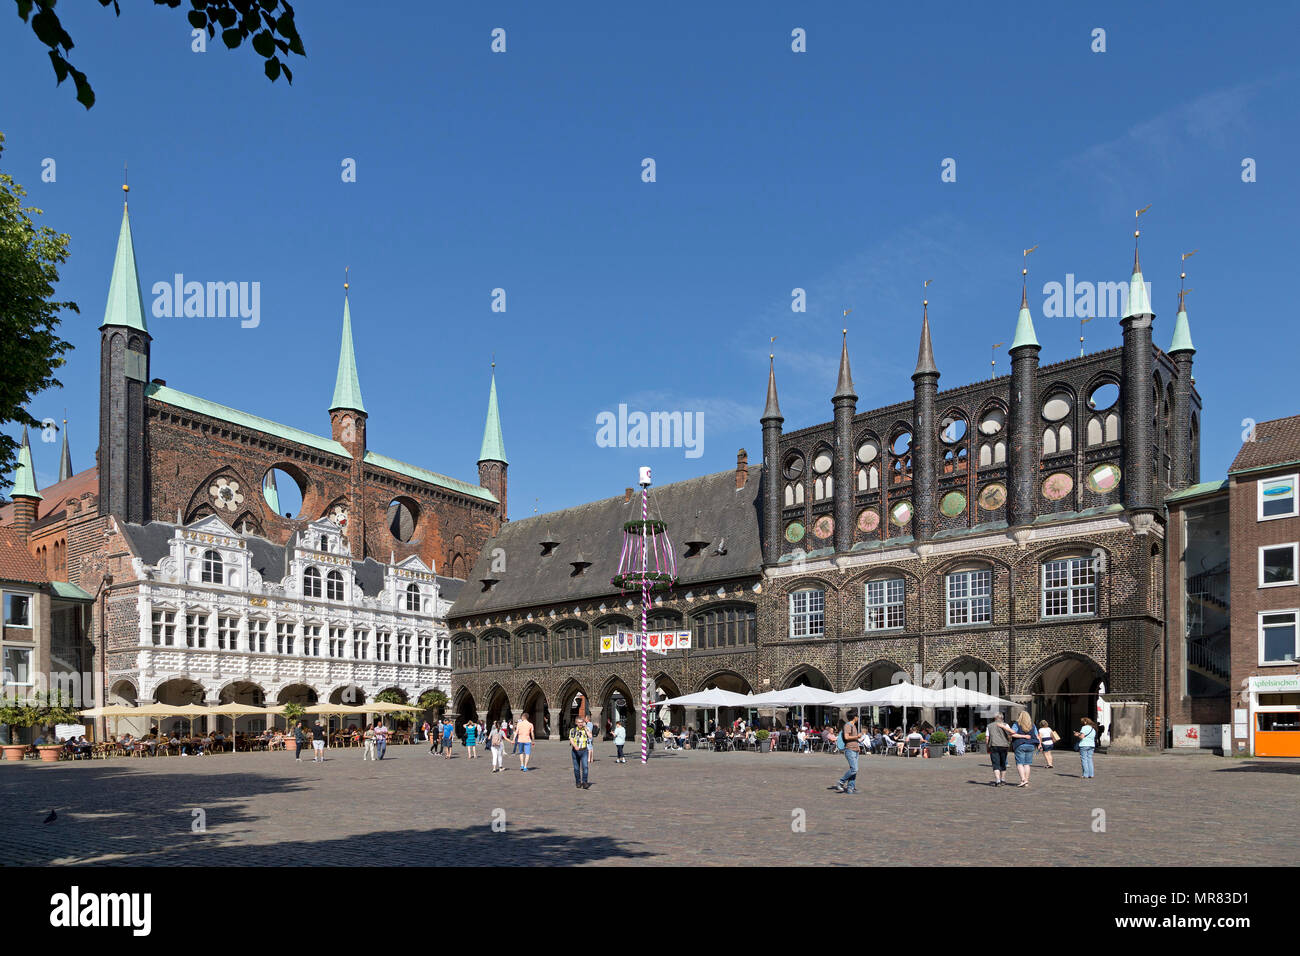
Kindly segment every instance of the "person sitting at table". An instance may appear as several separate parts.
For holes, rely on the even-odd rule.
[[[924,752],[923,746],[925,739],[918,726],[913,725],[905,740],[907,745],[908,750],[920,750]]]
[[[954,729],[950,739],[950,748],[955,755],[963,755],[966,750],[966,739],[965,734],[962,728],[959,727]]]

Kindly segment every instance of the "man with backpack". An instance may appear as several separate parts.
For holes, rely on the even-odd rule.
[[[836,742],[837,749],[842,749],[849,767],[832,789],[838,793],[856,794],[856,780],[860,750],[860,733],[858,727],[858,717],[856,711],[849,711],[849,719],[843,728]]]

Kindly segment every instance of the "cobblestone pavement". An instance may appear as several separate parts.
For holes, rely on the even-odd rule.
[[[1208,756],[1097,757],[1097,778],[1083,781],[1075,753],[1059,753],[1055,772],[1037,763],[1029,789],[993,788],[986,756],[935,759],[864,758],[856,797],[829,791],[846,764],[836,755],[657,753],[645,768],[629,753],[628,764],[615,764],[610,745],[600,745],[588,792],[575,789],[565,743],[539,743],[527,775],[508,756],[506,773],[490,774],[490,759],[468,760],[462,747],[450,761],[428,755],[423,746],[393,747],[382,763],[361,762],[359,750],[331,750],[323,765],[282,753],[0,765],[0,864],[250,865],[697,864],[887,865],[892,864],[1291,865],[1300,843],[1291,824],[1300,794],[1300,762],[1228,759]],[[194,832],[195,810],[203,810],[206,832]],[[1093,830],[1103,811],[1105,832]],[[494,812],[505,830],[493,830]],[[43,823],[52,808],[58,819]]]

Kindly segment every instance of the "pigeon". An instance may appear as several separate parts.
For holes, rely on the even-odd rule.
[[[43,823],[47,825],[52,823],[56,821],[57,815],[55,811],[51,810],[49,814],[45,819]]]

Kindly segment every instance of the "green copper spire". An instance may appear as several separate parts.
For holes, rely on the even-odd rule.
[[[1040,347],[1032,321],[1027,302],[1027,279],[1026,284],[1022,286],[1022,299],[1014,339],[1007,353],[1023,346],[1029,346]]]
[[[1140,267],[1138,250],[1135,244],[1135,255],[1133,272],[1131,277],[1128,298],[1128,311],[1125,318],[1148,315],[1153,315]],[[1138,235],[1135,230],[1135,243]]]
[[[100,327],[117,326],[148,332],[145,319],[127,208],[125,203],[104,320]]]
[[[1195,352],[1191,337],[1187,314],[1180,294],[1180,302],[1175,325],[1172,342],[1169,351],[1171,355],[1179,351]]]
[[[24,425],[21,444],[11,497],[25,497],[43,500],[43,496],[37,491],[27,428]]]
[[[345,298],[343,314],[343,328],[335,390],[332,403],[329,410],[346,409],[365,412],[359,382],[354,351],[349,308],[345,284]]]
[[[274,470],[270,470],[266,475],[263,488],[263,493],[269,509],[274,515],[281,516],[281,508]]]
[[[493,371],[490,390],[488,412],[480,454],[479,461],[498,461],[504,464],[508,464],[504,448],[504,444],[499,414],[497,394],[495,384],[495,375]]]

